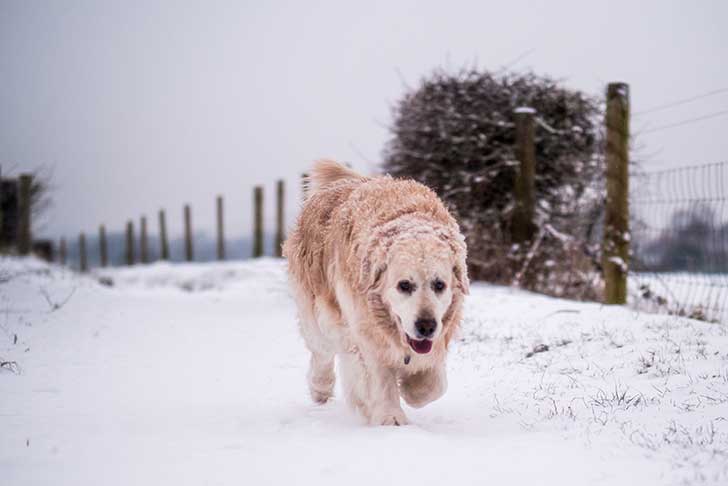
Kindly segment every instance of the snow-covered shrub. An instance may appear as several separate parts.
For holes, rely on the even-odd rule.
[[[453,74],[438,70],[405,95],[394,107],[393,136],[384,151],[384,170],[394,176],[414,178],[434,189],[455,214],[467,239],[469,251],[469,269],[473,278],[500,283],[514,284],[553,295],[595,300],[602,283],[597,255],[603,202],[603,160],[600,154],[600,128],[603,110],[596,99],[566,87],[554,80],[532,74],[501,74],[469,70]],[[526,245],[516,245],[511,241],[510,226],[514,206],[513,187],[518,164],[515,155],[514,109],[526,106],[536,110],[536,180],[536,236]]]

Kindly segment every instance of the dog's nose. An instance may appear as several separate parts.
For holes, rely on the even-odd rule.
[[[425,338],[430,338],[434,333],[437,327],[437,323],[435,319],[431,318],[418,318],[415,323],[415,327],[419,336]]]

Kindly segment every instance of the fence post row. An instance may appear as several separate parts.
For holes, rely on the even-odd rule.
[[[260,186],[255,186],[254,191],[254,231],[253,252],[252,256],[256,258],[263,256],[263,188]]]
[[[629,131],[629,86],[625,83],[610,83],[607,88],[606,137],[606,182],[607,196],[605,212],[604,235],[602,252],[605,283],[605,291],[604,300],[606,304],[625,304],[627,295],[627,279],[629,260],[630,235],[629,231],[628,182],[628,173],[629,155],[628,151]]]
[[[87,272],[88,268],[87,258],[86,241],[85,235],[82,231],[79,236],[79,268],[81,273]]]
[[[308,190],[308,174],[306,173],[302,173],[301,176],[301,191],[302,199],[305,201]]]
[[[149,262],[148,245],[147,230],[146,217],[142,216],[140,220],[140,262],[144,264]]]
[[[100,224],[99,231],[99,241],[100,263],[100,267],[106,267],[108,263],[108,252],[106,234],[105,226]]]
[[[225,253],[224,230],[223,197],[220,195],[218,195],[216,201],[217,229],[217,256],[218,260],[225,260]]]
[[[133,265],[135,259],[134,244],[133,225],[133,221],[128,221],[126,227],[126,265]]]
[[[185,253],[186,261],[191,262],[194,258],[193,246],[192,235],[191,210],[189,205],[184,205],[184,214],[185,236]]]
[[[511,232],[513,241],[517,243],[525,243],[533,238],[535,231],[534,217],[535,197],[535,134],[534,115],[535,111],[531,108],[516,108],[514,113],[515,123],[515,154],[519,163],[514,182],[514,190],[515,206],[513,215]]]
[[[28,174],[22,174],[19,178],[19,192],[18,211],[19,215],[17,241],[17,250],[20,255],[26,255],[30,253],[32,244],[31,221],[31,204],[32,176]]]
[[[163,260],[169,260],[169,249],[167,237],[165,211],[161,208],[158,215],[159,223],[160,250],[160,258]]]
[[[66,264],[66,242],[65,238],[61,238],[59,244],[59,262],[62,266]]]
[[[282,245],[285,237],[284,222],[284,201],[285,191],[284,180],[278,180],[277,183],[276,228],[276,235],[274,251],[274,255],[277,257],[282,257]]]

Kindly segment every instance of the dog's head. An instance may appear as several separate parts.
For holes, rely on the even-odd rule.
[[[367,276],[370,295],[369,301],[377,309],[380,316],[399,328],[399,334],[416,353],[428,354],[439,338],[448,341],[458,323],[463,295],[468,293],[468,281],[465,263],[465,247],[464,240],[456,227],[434,226],[418,221],[413,221],[406,225],[401,222],[385,231],[377,241],[376,248],[369,256]]]

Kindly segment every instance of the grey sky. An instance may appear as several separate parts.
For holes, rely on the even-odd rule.
[[[316,158],[327,156],[348,161],[361,170],[373,171],[387,137],[391,105],[404,91],[403,81],[412,85],[437,66],[459,67],[470,63],[494,70],[525,55],[512,66],[564,79],[567,85],[600,95],[609,80],[630,82],[634,113],[690,96],[728,87],[728,1],[620,1],[394,2],[88,1],[0,1],[0,164],[17,172],[44,165],[54,167],[55,206],[42,232],[54,236],[94,230],[102,221],[112,230],[121,230],[125,221],[167,207],[171,234],[180,235],[182,204],[192,203],[196,228],[211,231],[214,220],[214,198],[218,192],[226,196],[228,234],[249,233],[253,184],[266,184],[269,220],[274,179],[284,177],[298,189],[298,175]],[[639,136],[646,169],[728,160],[727,116]],[[634,118],[633,128],[638,131],[728,109],[728,91],[696,102]],[[292,216],[296,197],[289,197],[288,215]]]

